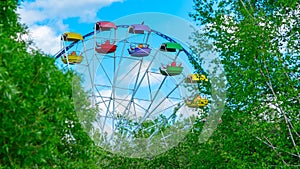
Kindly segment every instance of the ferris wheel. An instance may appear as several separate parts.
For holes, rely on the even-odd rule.
[[[90,133],[96,141],[98,145],[107,148],[116,152],[126,152],[132,156],[162,151],[154,145],[158,145],[170,146],[176,144],[192,126],[201,109],[209,105],[208,99],[197,90],[197,86],[209,82],[204,72],[202,74],[196,73],[194,66],[191,62],[193,59],[193,54],[185,44],[173,39],[167,35],[155,30],[143,23],[138,24],[118,25],[112,22],[106,21],[95,22],[94,28],[91,32],[84,35],[72,32],[65,33],[61,36],[62,46],[61,50],[54,56],[58,59],[62,61],[66,68],[71,69],[78,73],[82,79],[82,86],[84,90],[88,95],[92,106],[97,110],[95,121],[92,123],[95,129],[94,133]]]

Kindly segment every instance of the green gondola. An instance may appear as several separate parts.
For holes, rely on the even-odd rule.
[[[175,66],[168,66],[164,69],[165,68],[160,68],[160,72],[162,75],[169,76],[179,75],[183,70],[183,67]]]
[[[182,51],[183,49],[183,48],[180,44],[172,42],[165,42],[167,43],[163,43],[160,48],[161,51],[171,52]]]

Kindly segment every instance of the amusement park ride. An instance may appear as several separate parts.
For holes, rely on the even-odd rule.
[[[124,121],[125,117],[132,117],[134,114],[137,126],[133,130],[140,128],[145,120],[153,116],[170,110],[172,114],[174,108],[188,110],[194,110],[208,106],[209,102],[207,98],[201,97],[199,91],[192,93],[188,91],[183,86],[196,86],[208,82],[207,77],[203,74],[191,74],[187,61],[193,56],[182,45],[166,35],[152,29],[145,24],[120,25],[107,21],[101,21],[95,23],[93,31],[83,36],[77,33],[71,32],[64,33],[61,37],[61,50],[55,55],[56,59],[60,58],[66,68],[73,69],[77,66],[81,66],[89,72],[86,78],[91,78],[89,79],[92,100],[93,105],[105,107],[104,111],[101,115],[102,120],[101,125],[105,131],[105,123],[109,123],[112,134],[117,132],[117,123]],[[154,43],[150,44],[149,40],[153,34],[163,39],[157,48]],[[97,77],[106,76],[106,81]],[[98,84],[97,81],[104,81],[105,84]],[[120,115],[121,110],[123,119],[119,119]],[[118,33],[124,29],[125,33]],[[125,89],[129,94],[125,95]],[[98,65],[93,64],[96,60]],[[109,91],[108,95],[103,94]],[[171,114],[165,113],[166,116]]]
[[[180,63],[178,65],[176,62],[177,56],[178,58],[179,53],[183,51],[183,47],[179,43],[173,42],[167,42],[160,45],[160,51],[167,52],[174,52],[176,53],[174,61],[167,65],[166,66],[162,64],[159,69],[161,74],[165,76],[175,76],[181,74],[183,68]],[[77,42],[81,41],[83,44],[83,36],[80,34],[72,32],[67,32],[62,35],[61,38],[63,46],[62,47],[64,53],[55,57],[61,57],[63,63],[68,64],[80,64],[83,58],[82,54],[76,54],[79,52],[73,51],[67,51],[68,47],[66,44],[69,42]],[[147,25],[141,24],[134,24],[129,27],[128,33],[143,34],[147,33],[147,39],[145,43],[141,43],[136,46],[131,45],[128,51],[129,55],[136,57],[143,57],[147,56],[151,53],[151,49],[147,43],[151,30]],[[114,23],[107,21],[104,21],[95,23],[95,38],[97,31],[101,32],[102,31],[109,31],[114,30],[114,38],[112,43],[110,40],[106,40],[105,42],[100,44],[96,43],[95,51],[99,53],[106,54],[115,52],[117,48],[116,41],[116,31],[117,27]],[[198,95],[191,101],[186,99],[187,106],[192,107],[202,107],[207,106],[208,102],[207,98],[202,98]],[[204,81],[208,81],[205,75],[191,74],[186,77],[185,82],[188,83],[196,83],[202,80]]]

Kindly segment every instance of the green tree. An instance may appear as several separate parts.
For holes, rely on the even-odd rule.
[[[222,124],[219,129],[225,133],[221,134],[221,141],[213,140],[215,144],[222,145],[222,153],[224,158],[229,161],[228,165],[245,167],[253,166],[265,167],[276,166],[299,166],[300,155],[299,114],[300,101],[299,98],[299,69],[300,65],[299,58],[299,30],[300,25],[299,20],[300,14],[298,9],[300,5],[297,0],[281,0],[277,1],[261,0],[205,1],[207,0],[194,0],[194,7],[195,11],[190,15],[199,25],[203,26],[204,30],[203,36],[209,37],[212,41],[224,67],[228,83],[227,90],[227,105]]]
[[[21,37],[26,34],[26,27],[22,25],[18,22],[18,17],[15,11],[17,7],[17,1],[10,0],[1,2],[0,9],[1,16],[0,23],[0,106],[0,168],[95,168],[95,154],[98,150],[94,147],[93,143],[82,128],[74,109],[74,103],[72,97],[72,81],[75,75],[71,72],[62,73],[54,64],[54,59],[47,56],[38,51],[28,49],[29,42],[24,41]],[[83,104],[86,97],[82,97]]]

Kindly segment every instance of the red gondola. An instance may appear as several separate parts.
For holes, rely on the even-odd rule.
[[[107,40],[103,43],[98,44],[96,41],[96,44],[95,51],[99,53],[107,54],[108,53],[112,53],[116,51],[117,47],[117,45],[115,45],[116,41],[116,30],[117,28],[115,24],[111,22],[106,21],[96,22],[95,27],[94,33],[96,36],[96,32],[99,31],[112,31],[113,28],[114,33],[114,37],[113,42],[110,42],[110,40]]]

